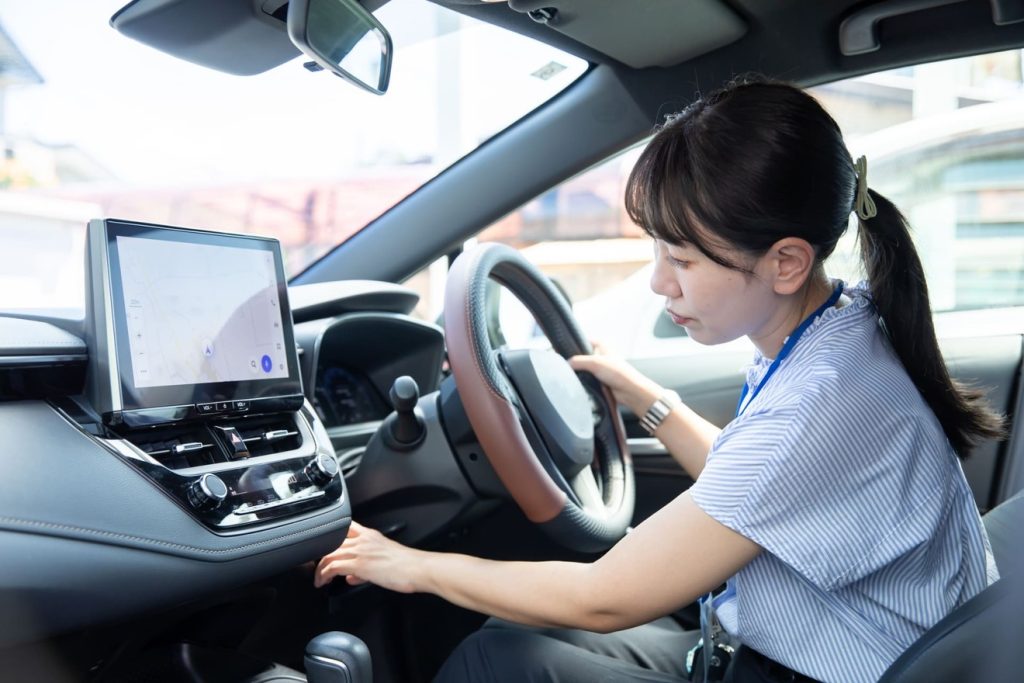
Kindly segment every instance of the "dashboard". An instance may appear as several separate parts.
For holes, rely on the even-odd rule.
[[[408,316],[419,298],[410,290],[388,283],[353,281],[287,288],[276,241],[111,221],[90,224],[87,309],[81,318],[26,312],[0,314],[0,429],[6,435],[0,474],[0,594],[5,595],[0,646],[41,639],[144,613],[267,577],[318,558],[339,545],[351,521],[353,501],[389,494],[402,477],[390,474],[361,487],[355,470],[391,408],[386,396],[393,380],[403,374],[415,379],[423,396],[439,390],[445,342],[440,328]],[[427,441],[442,458],[448,478],[459,470],[434,417]],[[220,269],[217,283],[198,276],[215,266]],[[175,287],[175,269],[193,273]],[[471,498],[468,489],[457,496],[460,508]],[[392,471],[385,455],[377,455],[384,472]],[[183,305],[205,295],[200,307]],[[175,319],[184,310],[192,317]]]

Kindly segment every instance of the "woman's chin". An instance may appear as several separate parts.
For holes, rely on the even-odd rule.
[[[689,337],[700,344],[710,346],[727,343],[736,340],[740,335],[732,335],[719,333],[699,326],[688,324],[685,328]]]

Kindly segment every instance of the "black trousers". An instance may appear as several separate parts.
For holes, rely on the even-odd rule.
[[[436,677],[434,683],[470,682],[475,683],[600,683],[618,681],[673,683],[688,681],[685,669],[686,654],[700,639],[700,631],[684,631],[673,619],[667,617],[633,628],[608,634],[601,634],[578,630],[527,627],[492,618],[479,630],[467,637],[450,656]],[[740,647],[725,680],[730,683],[772,683],[791,680],[789,671],[762,657],[752,650]]]

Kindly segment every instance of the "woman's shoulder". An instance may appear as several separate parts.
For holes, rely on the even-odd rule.
[[[884,326],[880,321],[867,281],[853,286],[844,286],[843,305],[828,309],[808,327],[793,353],[794,369],[789,380],[814,384],[816,380],[838,381],[851,384],[864,383],[883,386],[886,392],[902,393],[914,389],[910,379],[887,339]]]

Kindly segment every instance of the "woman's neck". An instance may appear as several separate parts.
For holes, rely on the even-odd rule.
[[[823,274],[815,278],[799,293],[784,298],[776,313],[763,328],[748,336],[765,358],[772,359],[776,358],[789,335],[809,316],[827,301],[833,291],[832,283]]]

